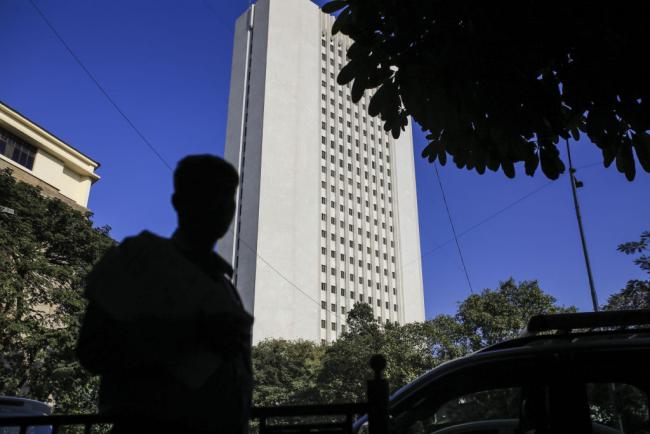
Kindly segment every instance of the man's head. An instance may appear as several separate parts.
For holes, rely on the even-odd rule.
[[[184,158],[179,162],[174,173],[174,193],[172,197],[172,203],[178,215],[178,224],[184,235],[198,248],[212,249],[217,240],[225,234],[232,220],[235,210],[235,195],[239,179],[237,172],[233,166],[219,157],[210,155],[192,155]]]

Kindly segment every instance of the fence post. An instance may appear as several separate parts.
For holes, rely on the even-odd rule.
[[[387,380],[382,377],[383,372],[386,367],[386,360],[381,354],[376,354],[370,358],[370,366],[374,372],[374,378],[367,381],[368,419],[368,430],[369,434],[388,434],[389,421],[388,408],[389,389]]]

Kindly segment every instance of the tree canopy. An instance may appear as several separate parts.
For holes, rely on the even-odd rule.
[[[534,1],[504,2],[479,2],[468,0],[333,0],[323,6],[325,13],[340,11],[331,33],[342,32],[354,41],[347,53],[348,62],[338,75],[338,84],[352,83],[352,99],[357,102],[366,90],[375,89],[368,109],[371,116],[380,115],[385,130],[398,137],[410,115],[427,133],[428,144],[421,154],[431,162],[438,161],[444,165],[450,155],[457,167],[484,172],[501,170],[510,178],[515,177],[515,164],[523,161],[526,174],[532,176],[540,165],[547,178],[556,179],[566,169],[557,147],[561,139],[578,139],[583,132],[602,152],[604,165],[608,167],[615,161],[617,169],[632,181],[636,173],[635,157],[646,172],[650,172],[650,67],[645,58],[647,42],[647,18],[650,14],[650,4],[643,2]]]
[[[86,304],[82,296],[85,275],[104,251],[115,242],[109,237],[109,227],[94,228],[89,218],[60,201],[42,196],[39,189],[15,180],[7,169],[0,172],[0,205],[13,209],[15,214],[0,213],[0,395],[23,396],[56,403],[55,410],[62,412],[95,411],[97,381],[78,364],[74,351],[80,323]]]

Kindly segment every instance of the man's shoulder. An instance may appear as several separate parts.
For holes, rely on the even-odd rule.
[[[157,256],[157,255],[172,251],[172,243],[170,239],[166,238],[145,230],[136,235],[125,238],[119,245],[116,250],[123,255],[129,257],[139,257],[144,254]]]
[[[163,237],[146,230],[145,230],[136,235],[125,238],[120,245],[120,247],[129,248],[134,246],[147,245],[157,245],[166,244],[170,243],[170,239]]]
[[[227,275],[227,276],[232,277],[233,273],[233,267],[221,256],[214,251],[212,255],[212,260],[215,268]]]

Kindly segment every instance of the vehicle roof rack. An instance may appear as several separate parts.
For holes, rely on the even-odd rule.
[[[554,331],[569,333],[573,330],[580,329],[591,329],[605,327],[627,327],[650,326],[650,310],[629,310],[597,312],[570,313],[537,315],[532,317],[529,321],[524,335],[533,335],[541,332]]]

